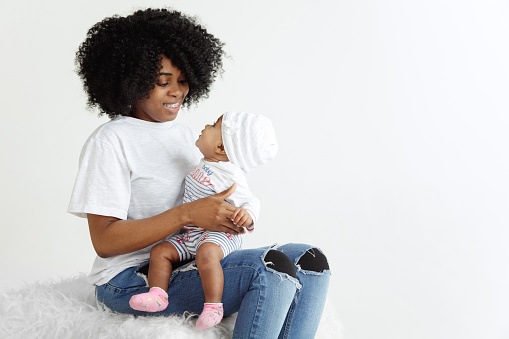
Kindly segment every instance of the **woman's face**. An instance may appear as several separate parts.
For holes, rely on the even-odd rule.
[[[156,86],[149,94],[149,98],[144,98],[137,101],[134,107],[134,117],[143,120],[154,122],[164,122],[174,120],[177,116],[180,109],[181,105],[189,91],[189,87],[184,74],[178,68],[174,66],[171,60],[162,54],[161,68],[156,81]]]

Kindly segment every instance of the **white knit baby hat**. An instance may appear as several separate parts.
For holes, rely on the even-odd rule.
[[[230,162],[238,166],[245,172],[246,172],[273,159],[277,153],[278,147],[274,129],[272,123],[267,117],[243,112],[228,112],[223,115],[222,122],[222,137],[225,150]]]

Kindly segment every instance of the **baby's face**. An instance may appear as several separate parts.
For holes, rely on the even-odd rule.
[[[217,158],[217,153],[218,147],[222,147],[223,143],[222,138],[222,132],[221,128],[222,124],[222,117],[221,115],[213,125],[207,124],[201,132],[201,134],[195,144],[199,149],[205,158]]]

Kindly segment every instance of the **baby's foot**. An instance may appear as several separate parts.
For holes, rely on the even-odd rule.
[[[165,291],[158,287],[152,287],[149,292],[145,293],[139,294],[132,296],[129,302],[130,307],[138,311],[153,312],[163,311],[168,305],[168,296]]]
[[[203,330],[214,326],[220,322],[223,317],[223,303],[205,303],[203,310],[199,317],[197,321],[196,326],[198,330]]]

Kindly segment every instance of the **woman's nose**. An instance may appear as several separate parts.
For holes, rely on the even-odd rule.
[[[171,83],[168,90],[168,95],[170,96],[181,97],[183,92],[184,92],[182,87],[180,83],[176,82],[172,83]]]

